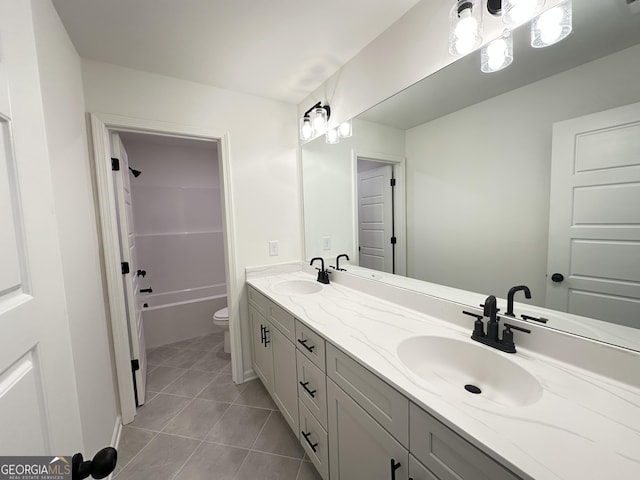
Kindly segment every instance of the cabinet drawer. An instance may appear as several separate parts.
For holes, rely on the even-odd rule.
[[[406,398],[372,373],[332,345],[327,343],[327,375],[348,394],[368,413],[401,443],[406,448],[409,444],[409,402]]]
[[[298,350],[297,352],[297,364],[298,396],[300,400],[315,417],[324,428],[327,428],[326,375]]]
[[[440,480],[435,476],[425,467],[411,454],[409,456],[409,480]]]
[[[319,368],[322,372],[326,372],[325,363],[325,341],[322,337],[299,321],[296,321],[296,340],[297,348]]]
[[[427,467],[439,480],[520,480],[513,473],[507,470],[501,465],[433,417],[412,403],[410,409],[410,422],[411,426],[410,449],[411,453]]]
[[[266,318],[268,315],[268,305],[271,303],[268,298],[263,295],[257,291],[254,287],[248,285],[248,298],[249,302],[260,314]]]
[[[301,401],[299,406],[300,418],[300,441],[305,451],[312,461],[321,477],[325,480],[328,480],[329,475],[328,470],[328,436],[326,431]]]
[[[278,328],[291,342],[295,342],[295,318],[285,310],[272,302],[269,302],[269,314],[268,318],[272,324]]]

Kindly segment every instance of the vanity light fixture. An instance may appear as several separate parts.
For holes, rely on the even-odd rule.
[[[509,29],[505,29],[502,36],[492,41],[483,47],[481,51],[481,71],[485,73],[492,73],[503,69],[510,65],[513,61],[513,35]]]
[[[545,0],[502,0],[502,11],[503,21],[510,26],[518,26],[534,18],[536,15],[545,4]]]
[[[531,26],[531,46],[535,48],[540,48],[552,45],[566,38],[572,32],[572,5],[571,0],[569,0],[546,11],[534,19]]]
[[[339,143],[339,133],[338,128],[331,128],[326,131],[326,143],[329,144],[335,144]]]
[[[300,120],[300,140],[311,140],[315,136],[326,132],[327,126],[331,111],[329,105],[322,105],[322,102],[318,102],[308,110],[304,114]]]
[[[465,55],[471,52],[481,44],[482,38],[481,34],[482,30],[482,0],[457,0],[449,13],[449,50],[451,54],[459,56]]]
[[[338,132],[338,136],[341,138],[347,138],[351,137],[353,132],[352,127],[352,120],[348,120],[339,124],[338,128],[337,126]]]

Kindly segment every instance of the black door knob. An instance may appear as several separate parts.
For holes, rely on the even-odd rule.
[[[551,280],[556,283],[560,283],[564,280],[564,276],[560,273],[555,273],[551,275]]]

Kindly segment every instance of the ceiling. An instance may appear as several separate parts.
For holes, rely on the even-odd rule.
[[[350,59],[416,4],[419,0],[195,0],[52,0],[80,56],[84,58],[169,76],[296,104],[305,98]]]

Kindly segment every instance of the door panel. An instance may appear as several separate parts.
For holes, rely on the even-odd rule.
[[[387,165],[358,173],[358,208],[359,266],[392,273],[393,267],[393,249],[391,244],[393,215],[392,198],[392,188],[390,184],[392,176],[392,165]]]
[[[551,182],[547,298],[547,307],[634,327],[640,328],[640,208],[640,103],[638,103],[554,124]],[[551,275],[557,272],[564,274],[565,280],[560,283],[551,282]]]
[[[137,261],[135,234],[131,190],[131,177],[128,156],[120,137],[117,133],[111,133],[111,147],[112,155],[119,160],[120,169],[113,172],[115,195],[117,207],[120,245],[122,262],[129,262],[130,273],[123,276],[123,286],[125,294],[128,325],[129,329],[131,360],[138,360],[139,368],[134,372],[136,397],[138,406],[145,403],[146,377],[147,366],[144,333],[137,272],[141,268]]]
[[[43,116],[30,2],[0,1],[0,35],[2,39],[2,55],[0,63],[0,332],[0,443],[3,455],[42,455],[69,453],[81,449],[81,431],[68,319],[66,315],[64,283],[55,214],[51,175]]]

